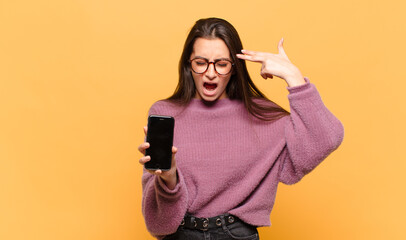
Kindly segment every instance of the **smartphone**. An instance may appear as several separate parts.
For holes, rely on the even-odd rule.
[[[174,118],[170,116],[150,115],[148,118],[148,128],[147,132],[146,141],[150,143],[150,147],[146,149],[146,155],[150,156],[151,160],[144,164],[146,169],[151,170],[155,170],[160,169],[164,171],[170,170],[171,166],[172,154],[173,139],[174,133],[174,126],[175,122]]]

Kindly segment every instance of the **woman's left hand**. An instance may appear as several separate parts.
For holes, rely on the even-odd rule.
[[[270,78],[274,76],[280,77],[286,81],[289,87],[301,85],[305,83],[305,81],[300,71],[296,66],[291,63],[284,50],[283,45],[283,38],[279,41],[278,48],[279,52],[276,54],[246,50],[242,50],[242,54],[237,54],[238,58],[254,62],[257,62],[262,64],[260,75],[265,79]]]

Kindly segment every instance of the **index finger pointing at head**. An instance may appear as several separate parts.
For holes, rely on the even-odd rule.
[[[251,55],[237,54],[236,55],[237,57],[241,59],[255,62],[263,62],[264,60],[264,58],[260,56]]]
[[[266,53],[257,51],[248,50],[242,49],[241,52],[246,55],[249,55],[262,56],[266,55]]]

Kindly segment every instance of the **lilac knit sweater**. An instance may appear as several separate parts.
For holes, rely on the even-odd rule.
[[[313,169],[342,143],[343,135],[343,127],[339,120],[325,107],[314,85],[308,82],[300,86],[288,88],[291,114],[273,122],[260,121],[248,113],[241,101],[227,99],[222,99],[209,106],[194,98],[185,109],[167,101],[158,101],[151,108],[148,114],[170,115],[175,117],[174,145],[178,148],[176,157],[178,176],[178,183],[174,190],[168,189],[161,179],[144,171],[142,179],[143,191],[142,207],[147,228],[157,239],[176,231],[186,212],[198,217],[211,217],[226,213],[233,214],[249,224],[257,226],[270,226],[270,215],[274,202],[278,183],[294,184]]]

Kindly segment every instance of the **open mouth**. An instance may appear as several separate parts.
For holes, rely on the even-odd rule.
[[[212,91],[216,89],[217,88],[217,84],[215,83],[209,83],[205,82],[203,85],[205,89],[209,90],[207,91]]]

